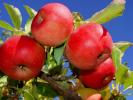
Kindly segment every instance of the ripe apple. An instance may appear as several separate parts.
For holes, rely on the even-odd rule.
[[[103,100],[102,95],[100,94],[94,94],[90,96],[85,100]]]
[[[66,57],[67,57],[71,64],[75,65],[75,67],[76,67],[83,70],[89,69],[93,69],[97,63],[106,58],[108,57],[106,56],[110,56],[112,49],[112,43],[113,45],[112,39],[109,33],[104,27],[99,24],[93,23],[89,23],[84,25],[83,25],[79,27],[76,31],[73,32],[67,42],[65,52]]]
[[[36,76],[37,76],[41,69],[45,61],[45,52],[44,48],[33,39],[27,36],[13,36],[9,38],[8,38],[5,42],[0,48],[0,70],[11,78],[17,80],[28,80]]]
[[[111,58],[109,58],[106,60],[94,69],[90,70],[81,70],[79,77],[79,78],[83,84],[87,87],[95,89],[101,89],[107,86],[112,80],[114,76],[115,72],[115,67]]]
[[[37,41],[44,45],[51,46],[57,46],[63,43],[68,37],[71,33],[73,29],[73,17],[70,11],[65,5],[58,3],[49,3],[45,5],[38,11],[38,12],[36,16],[34,17],[31,27],[32,34]]]

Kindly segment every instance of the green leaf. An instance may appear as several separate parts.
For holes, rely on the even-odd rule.
[[[0,87],[6,84],[7,84],[7,76],[4,76],[0,78]]]
[[[120,49],[123,53],[131,46],[133,46],[133,43],[126,41],[120,41],[122,42],[117,42],[113,44]]]
[[[84,19],[83,18],[80,14],[79,12],[73,12],[72,15],[73,13],[74,23],[75,29],[79,27],[80,25],[84,23]]]
[[[38,13],[33,9],[31,8],[27,5],[24,6],[24,7],[31,18],[32,18]]]
[[[111,96],[111,90],[109,86],[107,86],[107,87],[101,90],[100,92],[102,96],[104,99],[105,100],[109,100],[109,99]]]
[[[1,38],[0,41],[0,45],[3,44],[3,40]]]
[[[122,15],[125,8],[125,0],[114,0],[111,2],[112,3],[107,6],[107,7],[96,13],[89,19],[88,20],[88,21],[95,22],[101,24],[105,23],[117,17]]]
[[[65,43],[64,45],[60,47],[54,48],[54,57],[57,63],[58,66],[61,62],[61,59],[63,55],[65,47]]]
[[[24,94],[23,92],[24,98],[24,100],[35,100],[31,93],[29,91],[25,90],[23,90]]]
[[[115,75],[116,79],[116,83],[124,84],[123,83],[124,81],[127,75],[126,75],[128,71],[128,67],[122,64],[117,68],[117,70]]]
[[[130,71],[130,69],[126,75],[126,78],[124,80],[124,87],[125,89],[129,87],[129,86],[133,86],[133,71]]]
[[[119,95],[114,97],[113,100],[126,100],[126,97],[122,94]]]
[[[3,28],[7,30],[14,31],[14,28],[9,24],[8,23],[1,20],[0,21],[0,27]]]
[[[33,18],[29,18],[31,19],[28,19],[25,25],[25,31],[26,33],[30,33],[31,31],[31,26]]]
[[[123,54],[120,49],[115,46],[114,45],[112,52],[112,58],[114,63],[117,68],[119,67],[121,63],[121,59],[123,55]]]
[[[49,97],[54,97],[58,95],[53,89],[53,88],[48,85],[50,84],[41,83],[37,83],[36,86],[38,93],[44,96]]]
[[[20,12],[18,8],[17,8],[12,5],[11,5],[4,3],[4,5],[10,17],[15,28],[20,29],[22,21],[22,17]]]

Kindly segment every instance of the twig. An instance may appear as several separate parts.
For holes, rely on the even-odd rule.
[[[65,89],[54,80],[50,77],[49,77],[43,72],[42,71],[39,75],[40,78],[48,82],[51,87],[61,95],[64,97],[64,100],[82,100],[80,96],[78,96],[78,94],[70,90]]]
[[[71,79],[73,77],[69,76],[68,77],[66,76],[52,76],[52,79],[56,81],[62,81]]]

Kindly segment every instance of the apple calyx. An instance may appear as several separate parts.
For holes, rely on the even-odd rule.
[[[112,77],[115,75],[111,75],[111,74],[107,76],[106,76],[103,81],[104,86],[105,85],[109,83],[112,79]]]
[[[111,52],[110,49],[105,49],[97,58],[96,64],[93,66],[98,66],[99,65],[109,58],[111,56]]]

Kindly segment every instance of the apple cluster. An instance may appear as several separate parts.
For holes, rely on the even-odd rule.
[[[103,88],[109,84],[113,78],[115,73],[115,67],[111,58],[111,53],[113,44],[112,39],[109,33],[102,25],[95,23],[89,23],[87,24],[81,25],[78,29],[74,30],[68,40],[66,46],[65,54],[69,61],[79,69],[80,69],[80,73],[79,78],[84,85],[95,89],[99,89]]]
[[[81,25],[77,28],[75,30],[74,25],[74,20],[71,12],[67,7],[62,4],[58,3],[50,3],[45,5],[39,10],[37,14],[34,18],[32,22],[31,29],[32,36],[21,35],[17,36],[17,35],[10,37],[0,46],[0,70],[7,75],[13,79],[18,80],[28,80],[32,78],[37,76],[41,70],[43,65],[45,64],[46,56],[45,46],[54,47],[55,47],[59,46],[65,42],[66,42],[66,46],[64,52],[65,56],[72,65],[76,68],[80,70],[80,73],[79,78],[83,84],[87,87],[95,89],[100,89],[105,87],[110,83],[114,76],[115,72],[115,67],[112,60],[111,55],[113,43],[111,36],[107,30],[101,25],[97,23],[93,22],[89,22],[85,24]]]

